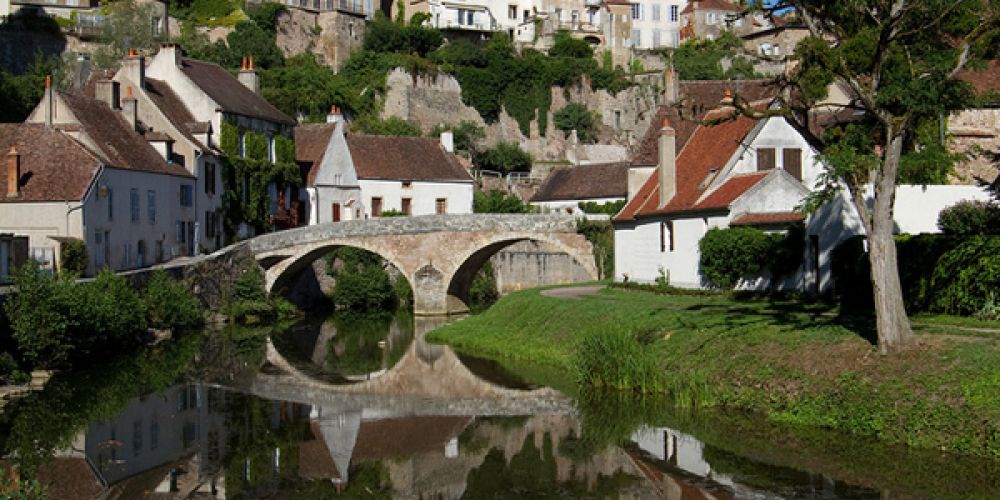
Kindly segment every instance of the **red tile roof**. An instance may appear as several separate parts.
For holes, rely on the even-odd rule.
[[[771,172],[765,171],[763,172],[755,172],[750,174],[736,175],[732,177],[691,208],[695,210],[704,210],[723,209],[728,208],[733,201],[759,182]]]
[[[735,218],[730,224],[734,226],[744,225],[749,226],[797,223],[805,220],[804,214],[797,212],[778,212],[774,213],[749,213],[743,214]]]
[[[710,125],[700,125],[677,156],[676,165],[677,191],[674,197],[663,206],[659,206],[659,173],[655,171],[634,197],[614,219],[619,221],[630,220],[644,216],[721,208],[704,202],[699,204],[698,200],[705,193],[706,185],[705,181],[713,169],[721,170],[741,145],[741,142],[758,122],[754,119],[741,115],[735,118]],[[705,120],[712,120],[731,115],[733,111],[729,108],[716,110],[706,114]],[[749,183],[749,179],[737,182],[731,189],[743,186],[747,189],[761,179],[757,178],[755,182]],[[732,192],[728,190],[718,196],[719,201],[729,197]]]
[[[966,69],[958,73],[958,78],[968,82],[973,85],[977,93],[982,94],[993,92],[1000,92],[1000,61],[996,60],[990,60],[984,69],[978,70]]]
[[[348,134],[346,137],[349,150],[359,179],[410,180],[424,181],[473,182],[472,177],[453,154],[445,152],[438,140],[432,138],[364,135],[360,134]]]
[[[0,202],[25,202],[79,200],[83,198],[99,168],[101,161],[95,154],[67,135],[53,128],[46,127],[42,124],[14,124],[0,124],[0,159],[6,169],[7,155],[13,145],[20,155],[21,169],[21,195],[13,198],[6,198],[6,186],[0,196]]]
[[[308,168],[308,172],[306,176],[307,185],[312,186],[318,173],[319,167],[332,134],[335,129],[335,124],[326,123],[322,124],[316,124],[300,125],[294,128],[294,132],[296,161]]]
[[[628,189],[627,182],[628,177],[629,163],[624,162],[606,164],[584,165],[570,167],[558,168],[551,172],[530,201],[536,202],[543,201],[574,200],[601,199],[606,198],[626,198]]]

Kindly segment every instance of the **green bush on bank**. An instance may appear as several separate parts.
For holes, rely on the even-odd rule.
[[[700,257],[699,272],[718,289],[732,289],[740,279],[767,271],[771,273],[773,282],[782,276],[797,269],[802,262],[804,249],[804,234],[801,227],[792,228],[785,234],[769,234],[759,229],[750,227],[711,228],[699,242]]]
[[[281,320],[293,318],[300,314],[295,305],[280,297],[270,297],[265,290],[265,281],[263,272],[258,266],[252,266],[244,270],[236,282],[233,291],[227,299],[223,309],[230,320],[238,324],[251,325],[272,320]]]

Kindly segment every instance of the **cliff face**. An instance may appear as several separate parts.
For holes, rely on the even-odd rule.
[[[291,8],[280,12],[276,19],[276,43],[286,58],[309,51],[316,55],[319,61],[338,72],[352,51],[361,48],[366,26],[364,16],[344,11],[314,12]]]

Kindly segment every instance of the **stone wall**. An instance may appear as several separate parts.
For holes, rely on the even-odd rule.
[[[957,152],[973,152],[978,148],[990,152],[1000,151],[1000,110],[994,109],[969,109],[952,115],[948,121],[948,131],[950,135],[951,149]],[[977,184],[979,179],[989,182],[997,178],[999,172],[996,165],[988,155],[971,155],[969,159],[959,164],[956,169],[956,174],[951,180],[953,184]]]
[[[506,247],[491,258],[491,263],[495,272],[497,287],[501,295],[524,289],[550,285],[590,281],[592,277],[571,256],[546,244],[532,241],[525,241]]]
[[[276,19],[276,42],[285,57],[307,52],[313,52],[319,61],[337,71],[342,67],[352,51],[361,47],[366,26],[364,16],[338,11],[313,12],[294,8],[289,8],[279,13]]]

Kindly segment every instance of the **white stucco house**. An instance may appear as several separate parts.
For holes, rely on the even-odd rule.
[[[844,240],[864,232],[861,221],[846,195],[842,195],[807,217],[797,209],[824,169],[817,157],[817,151],[796,128],[782,117],[771,117],[757,120],[741,115],[712,125],[699,125],[679,152],[675,151],[675,130],[665,121],[658,138],[658,164],[641,187],[614,218],[616,279],[653,283],[663,272],[674,286],[697,288],[708,286],[699,271],[699,241],[709,229],[743,225],[758,227],[766,231],[782,231],[794,224],[803,224],[806,236],[806,253],[799,271],[775,286],[812,292],[822,292],[832,285],[830,263],[832,250]],[[941,209],[963,199],[985,199],[988,195],[983,189],[972,186],[899,186],[896,198],[896,214],[899,233],[936,232],[937,214]],[[734,117],[733,110],[724,99],[722,106],[706,114],[705,121]],[[747,279],[740,287],[765,288],[772,284],[765,278]]]
[[[345,132],[346,122],[336,108],[328,117],[328,123],[304,125],[295,128],[296,160],[307,170],[306,185],[307,212],[309,224],[380,217],[382,212],[390,210],[412,215],[472,213],[474,181],[452,150],[450,133],[443,133],[441,141],[418,137],[373,136]]]
[[[28,236],[31,256],[45,266],[57,268],[60,256],[60,241],[69,238],[83,241],[89,251],[88,274],[105,266],[115,270],[132,269],[190,254],[190,235],[187,231],[196,215],[193,199],[195,178],[182,167],[167,162],[135,129],[135,117],[127,111],[135,106],[115,111],[108,103],[78,94],[57,93],[48,88],[39,104],[24,124],[0,124],[0,145],[6,153],[7,179],[6,193],[0,200],[0,233]]]
[[[680,44],[681,12],[686,6],[688,2],[684,0],[640,0],[632,3],[632,29],[631,42],[633,47],[637,49],[653,49],[665,47],[677,48]]]

